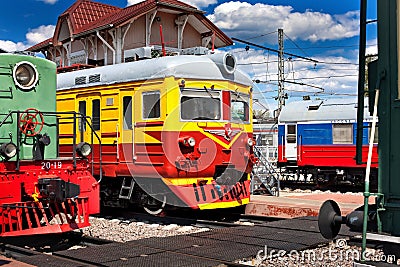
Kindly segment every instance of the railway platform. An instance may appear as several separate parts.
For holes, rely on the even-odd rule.
[[[319,210],[323,202],[330,199],[336,201],[339,205],[341,209],[342,215],[346,215],[357,208],[363,205],[363,197],[362,193],[344,193],[318,192],[312,192],[308,193],[302,192],[285,192],[281,191],[279,197],[267,195],[251,195],[250,202],[246,207],[246,214],[249,215],[284,218],[294,218],[308,216],[318,216]],[[373,197],[369,199],[371,205],[374,203]]]

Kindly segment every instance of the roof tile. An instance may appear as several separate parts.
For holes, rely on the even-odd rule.
[[[93,0],[76,0],[76,2],[60,15],[58,19],[58,26],[63,19],[68,19],[70,24],[71,30],[73,35],[77,35],[96,30],[97,29],[110,24],[114,25],[118,25],[145,13],[156,8],[161,4],[173,9],[182,10],[193,12],[195,16],[212,30],[228,44],[233,42],[227,36],[214,25],[203,15],[203,11],[199,10],[195,7],[178,0],[146,0],[134,5],[123,8],[92,1]],[[27,49],[32,51],[51,45],[52,38],[51,38]],[[56,26],[56,31],[60,27]]]
[[[81,32],[83,28],[87,27],[89,25],[94,23],[100,19],[108,15],[116,12],[122,10],[121,8],[101,3],[90,1],[92,0],[77,0],[74,4],[63,13],[60,17],[69,16],[72,28],[73,28],[73,34],[77,34]]]

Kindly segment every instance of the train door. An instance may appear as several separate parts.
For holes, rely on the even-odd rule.
[[[125,161],[129,162],[133,162],[134,152],[134,139],[133,106],[133,99],[132,95],[124,95],[122,98],[122,132],[121,136],[122,142],[122,152],[124,156]]]
[[[77,108],[78,112],[85,116],[87,121],[92,124],[93,130],[97,132],[100,137],[101,133],[101,102],[100,95],[78,95],[77,98],[78,106]],[[85,118],[78,118],[78,130],[79,132],[77,140],[81,141],[85,141],[91,144],[92,140],[92,132],[89,126],[85,122]],[[97,144],[99,143],[97,139],[93,137],[93,143]]]
[[[288,161],[296,161],[297,159],[297,125],[295,124],[287,124],[285,128],[286,136],[285,155]]]
[[[101,107],[100,96],[92,95],[88,96],[77,96],[78,104],[78,111],[85,117],[88,122],[92,124],[93,130],[100,133],[101,120],[100,115],[101,111]],[[79,139],[81,141],[85,141],[89,143],[91,142],[92,134],[89,125],[86,124],[84,118],[78,120],[79,130],[80,134]],[[93,140],[94,143],[99,142],[94,140]]]

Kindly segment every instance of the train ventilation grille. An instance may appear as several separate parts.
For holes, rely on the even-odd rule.
[[[81,77],[76,77],[75,80],[75,85],[79,85],[86,84],[86,76],[79,76]]]
[[[94,75],[90,75],[89,78],[89,83],[101,82],[100,81],[100,74],[96,74]]]

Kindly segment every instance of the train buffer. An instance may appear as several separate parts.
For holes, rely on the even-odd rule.
[[[252,171],[251,190],[252,194],[264,194],[266,193],[275,196],[279,196],[280,184],[279,179],[279,175],[273,163],[268,160],[268,159],[257,146],[254,146],[254,153],[258,160],[254,166]]]

